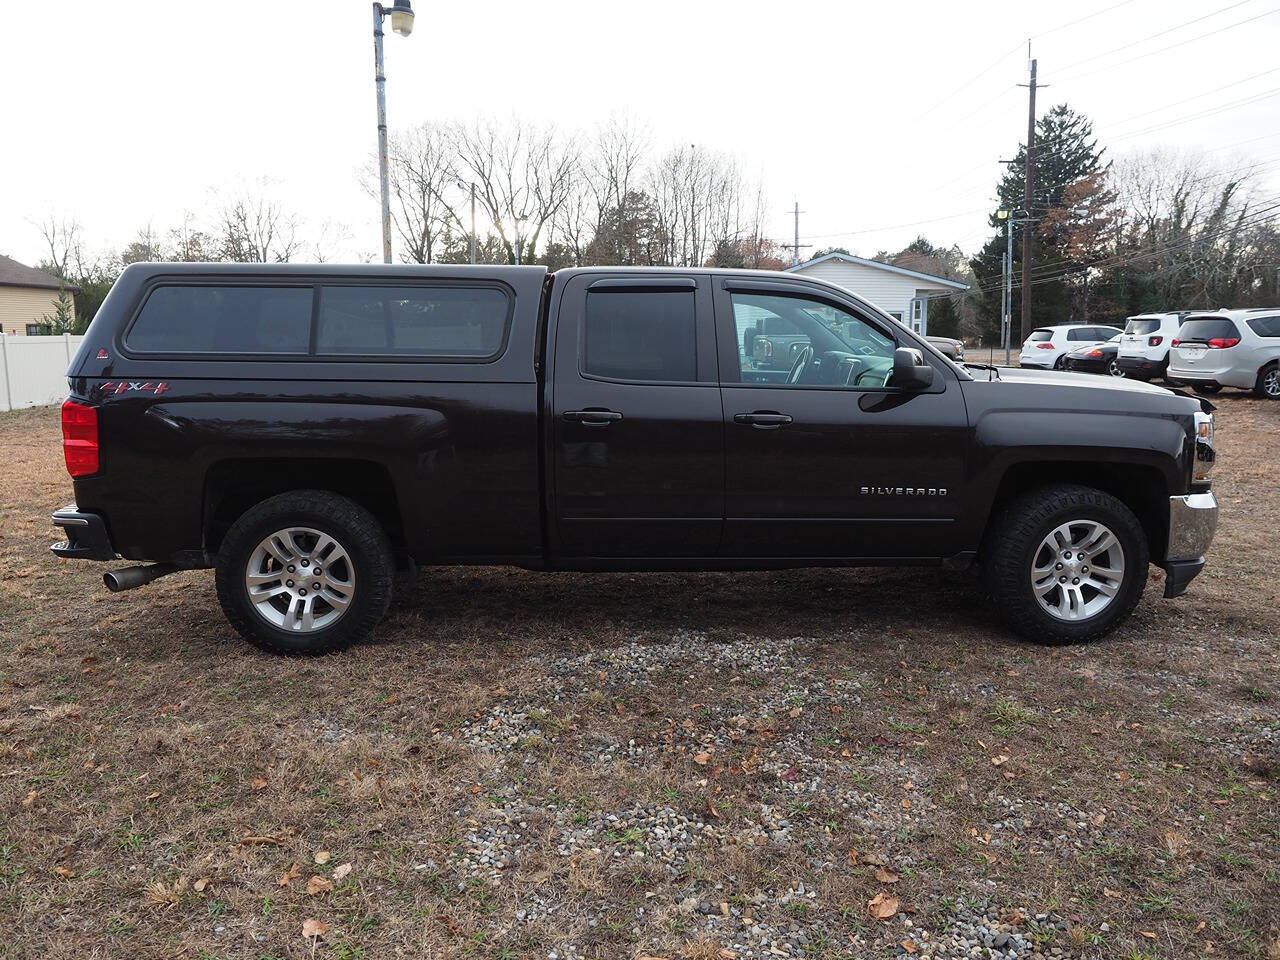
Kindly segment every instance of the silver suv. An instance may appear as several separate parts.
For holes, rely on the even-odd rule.
[[[1188,315],[1171,344],[1167,377],[1171,383],[1190,386],[1200,393],[1215,393],[1225,386],[1253,390],[1257,396],[1280,400],[1280,308],[1256,308],[1241,310],[1224,310],[1213,313]]]

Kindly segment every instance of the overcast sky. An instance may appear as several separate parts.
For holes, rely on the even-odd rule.
[[[1280,191],[1280,9],[1270,0],[1118,0],[876,3],[820,0],[803,4],[650,0],[644,3],[417,2],[414,34],[387,37],[388,110],[392,129],[417,123],[514,115],[583,132],[618,114],[646,127],[656,150],[686,142],[729,153],[766,188],[774,236],[790,242],[792,200],[801,202],[801,243],[845,246],[861,255],[900,247],[918,233],[971,251],[981,243],[1000,167],[1026,132],[1026,38],[1039,62],[1042,110],[1063,100],[1089,115],[1112,156],[1159,145],[1210,151],[1210,161],[1252,157],[1263,164],[1269,193]],[[359,173],[376,147],[370,4],[359,0],[157,2],[69,0],[39,5],[0,0],[0,90],[5,91],[0,155],[0,252],[33,264],[43,255],[36,223],[51,215],[78,219],[90,249],[119,248],[147,222],[163,233],[189,211],[199,217],[216,205],[216,195],[265,180],[313,234],[328,220],[351,231],[341,257],[376,256],[380,243],[377,203],[360,188]]]

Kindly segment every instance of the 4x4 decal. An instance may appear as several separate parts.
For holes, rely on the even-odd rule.
[[[101,395],[113,394],[117,395],[131,391],[136,391],[160,395],[168,390],[168,382],[157,382],[107,381],[96,388]]]

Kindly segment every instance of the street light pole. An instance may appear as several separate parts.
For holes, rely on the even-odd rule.
[[[390,197],[388,162],[388,146],[385,95],[385,83],[383,45],[383,20],[389,14],[392,18],[393,31],[406,37],[412,32],[413,18],[410,0],[397,0],[389,10],[379,2],[373,2],[375,74],[377,113],[378,153],[382,226],[383,263],[392,264]]]

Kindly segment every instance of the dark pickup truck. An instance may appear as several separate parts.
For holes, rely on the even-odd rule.
[[[129,589],[176,570],[213,567],[220,602],[233,626],[252,643],[275,651],[318,654],[367,636],[388,609],[398,565],[511,564],[542,570],[731,570],[844,565],[933,565],[955,572],[980,563],[997,614],[1030,640],[1064,643],[1101,636],[1132,613],[1153,562],[1165,569],[1165,596],[1178,596],[1203,566],[1218,514],[1209,479],[1214,459],[1212,405],[1156,386],[1061,374],[958,366],[889,316],[840,287],[788,274],[689,269],[396,266],[136,264],[125,269],[98,313],[69,369],[71,395],[63,409],[64,450],[77,501],[52,516],[67,537],[52,550],[66,558],[152,561],[105,574],[110,589]],[[741,333],[777,318],[807,338],[781,375],[761,377]]]

